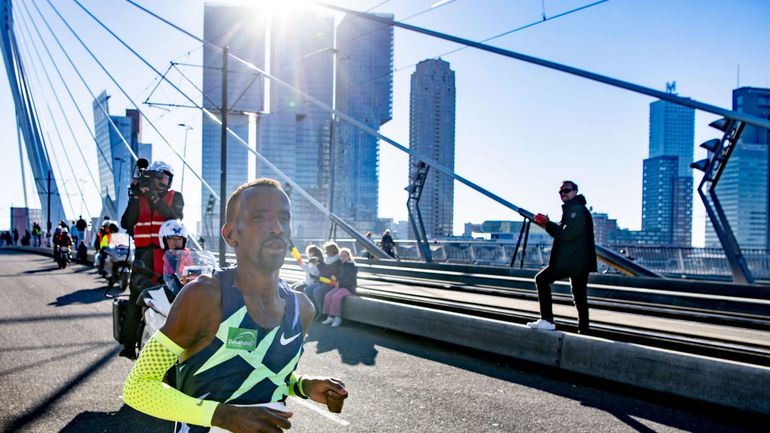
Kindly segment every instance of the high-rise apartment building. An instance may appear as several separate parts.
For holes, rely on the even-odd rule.
[[[263,155],[321,203],[328,206],[330,190],[331,138],[331,113],[303,97],[298,93],[275,82],[270,82],[270,113],[260,117],[258,147]],[[333,93],[334,43],[334,16],[317,11],[294,11],[289,15],[280,15],[275,17],[272,23],[270,55],[271,63],[271,74],[295,88],[327,105],[332,107]],[[295,236],[301,238],[325,238],[328,234],[329,222],[319,210],[298,194],[292,194],[292,224]],[[275,177],[275,173],[258,160],[258,175]]]
[[[337,29],[337,54],[336,109],[376,131],[392,118],[393,26],[347,15],[340,23]],[[333,159],[333,185],[331,206],[333,212],[338,212],[352,225],[360,231],[374,230],[378,217],[379,165],[379,142],[376,137],[344,121],[334,123],[332,147]],[[379,15],[392,20],[393,15]]]
[[[454,171],[455,139],[455,74],[449,67],[449,63],[439,59],[430,59],[419,62],[411,78],[410,109],[410,148],[415,152],[426,157]],[[454,187],[453,178],[431,168],[424,185],[419,205],[427,238],[439,238],[453,235],[453,219]],[[410,155],[410,180],[414,177],[418,161]]]
[[[770,210],[770,165],[768,147],[770,143],[770,130],[746,125],[738,142],[725,167],[716,189],[718,197],[737,241],[742,248],[770,248],[770,234],[768,214]],[[766,119],[770,118],[770,89],[764,88],[743,87],[733,90],[733,110]],[[706,247],[719,247],[720,243],[709,220],[706,224]]]
[[[689,164],[693,161],[694,147],[694,109],[662,100],[650,103],[649,158],[644,161],[643,168],[642,237],[645,242],[664,245],[690,246],[692,237],[692,213],[693,177]]]
[[[204,39],[220,47],[228,47],[230,53],[262,69],[265,64],[265,53],[266,27],[265,15],[260,13],[259,9],[251,6],[237,6],[224,4],[206,3],[204,7]],[[263,111],[264,86],[262,77],[231,58],[228,62],[228,127],[246,142],[249,142],[249,114]],[[202,119],[202,177],[216,192],[220,194],[221,152],[221,126],[204,115]],[[203,50],[203,106],[221,119],[222,110],[222,72],[223,58],[222,53],[204,45]],[[224,201],[234,189],[248,179],[249,152],[244,145],[228,135],[227,142],[227,154],[226,195],[220,198]],[[218,201],[207,212],[207,205],[211,196],[210,191],[204,186],[201,191],[203,237],[207,239],[218,239],[220,224]]]
[[[92,103],[94,114],[94,128],[97,146],[97,155],[102,203],[101,215],[108,215],[112,218],[119,220],[128,205],[128,186],[135,172],[136,165],[127,148],[126,143],[130,147],[132,152],[140,158],[144,158],[151,161],[152,153],[152,144],[141,143],[141,116],[137,109],[127,109],[125,116],[108,115],[109,111],[108,96],[106,91],[102,91]],[[110,119],[115,126],[113,128]]]

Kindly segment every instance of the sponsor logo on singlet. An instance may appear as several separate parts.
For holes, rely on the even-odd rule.
[[[257,344],[257,331],[252,329],[236,328],[230,327],[228,331],[228,336],[226,346],[227,349],[242,350],[246,350],[250,351],[255,349]]]

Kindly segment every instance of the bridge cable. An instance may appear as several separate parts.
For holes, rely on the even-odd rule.
[[[459,44],[469,46],[484,51],[566,73],[645,95],[679,105],[742,121],[755,126],[770,130],[770,120],[704,103],[692,99],[680,97],[672,94],[584,70],[505,49],[477,42],[467,39],[385,18],[371,14],[367,14],[322,2],[310,1],[310,3],[328,9],[363,17],[372,20]]]
[[[104,161],[106,166],[112,175],[114,176],[111,163],[100,147],[95,135],[88,126],[88,122],[79,107],[70,89],[50,51],[41,34],[37,26],[29,26],[34,29],[40,41],[64,86],[69,96],[77,110],[88,131],[94,140],[98,152]],[[91,96],[93,100],[96,100],[96,96],[62,45],[46,22],[49,32],[53,35],[56,42]],[[103,105],[97,104],[109,120],[111,125],[126,144],[125,139],[110,117],[109,113],[105,111]],[[22,5],[29,18],[30,22],[34,22],[31,13],[23,1]]]
[[[319,100],[307,94],[235,55],[229,53],[229,57],[251,69],[256,71],[283,87],[296,93],[312,103],[333,114],[373,136],[390,144],[400,150],[427,164],[496,202],[530,218],[534,216],[531,212],[525,210],[474,183],[431,159],[404,146],[346,114],[333,109]],[[222,48],[197,36],[131,0],[125,0],[130,4],[201,43],[218,52],[222,52]],[[296,188],[292,180],[289,184]]]
[[[29,29],[29,25],[24,17],[20,15],[23,26],[28,40],[45,75],[49,86],[53,92],[57,104],[80,156],[85,166],[97,193],[99,192],[100,188],[88,163],[80,146],[77,145],[78,140],[70,121],[63,108],[63,105],[57,91],[52,82],[36,44]],[[95,215],[90,212],[86,201],[84,200],[85,207],[89,218]],[[85,123],[86,130],[90,130],[87,123]],[[83,191],[79,189],[80,194],[84,197]],[[54,62],[54,67],[58,66]],[[71,163],[70,168],[72,169]],[[73,168],[73,173],[75,172]]]
[[[41,38],[41,41],[45,49],[49,59],[57,72],[60,79],[64,85],[70,98],[70,99],[77,110],[86,128],[93,138],[96,143],[96,138],[90,129],[88,123],[78,105],[67,84],[67,81],[63,77],[59,69],[57,64],[54,60],[50,52],[47,48],[47,46]],[[104,160],[107,161],[107,159],[102,150],[97,146],[97,150]],[[108,168],[111,172],[111,167],[109,164]],[[36,47],[33,43],[33,46],[37,52]],[[40,35],[38,32],[38,38]],[[78,148],[79,152],[80,150],[79,146]],[[97,185],[97,190],[99,189]]]
[[[172,151],[191,171],[214,196],[219,200],[219,196],[213,189],[187,162],[170,143],[153,122],[136,103],[133,99],[118,82],[103,64],[89,48],[52,3],[48,0],[47,2],[67,28],[75,37],[78,41],[110,79],[150,125],[153,129]],[[50,31],[50,27],[44,17],[43,19]],[[136,155],[131,152],[132,155],[136,161]],[[37,6],[34,2],[33,4],[37,9]]]
[[[486,38],[478,41],[478,43],[485,43],[522,30],[575,13],[609,1],[610,0],[600,0],[595,2],[569,10],[542,20],[538,20],[530,23]],[[419,63],[412,63],[407,65],[396,67],[384,74],[364,80],[350,83],[344,90],[348,90],[354,86],[362,86],[386,77],[394,73],[409,69],[417,65]],[[430,57],[433,59],[439,59],[469,48],[469,46],[461,46],[461,47]],[[360,37],[378,30],[372,30],[358,36]],[[411,17],[409,17],[400,20],[402,23]]]
[[[54,129],[59,140],[59,144],[63,152],[71,173],[75,178],[76,186],[81,197],[85,197],[77,179],[76,172],[74,168],[64,145],[64,141],[61,135],[57,121],[56,121],[49,103],[45,99],[45,105],[50,118],[53,124]],[[25,46],[24,49],[26,53],[37,83],[41,91],[43,87],[39,72],[35,64],[34,59],[29,48]],[[31,38],[31,33],[29,33],[26,21],[22,18],[22,24],[26,33],[29,43],[36,50]],[[63,185],[65,188],[65,192],[68,196],[68,200],[73,214],[73,219],[76,214],[67,190],[66,181]],[[46,77],[51,88],[58,103],[58,96],[55,91],[46,72]],[[64,172],[59,169],[61,177],[64,181]],[[92,216],[86,204],[86,209],[89,216]],[[73,139],[75,139],[75,145],[77,148],[77,141],[73,133]],[[72,130],[67,120],[68,127],[72,133]],[[45,70],[44,66],[41,61],[41,68]],[[62,110],[65,120],[67,119]]]

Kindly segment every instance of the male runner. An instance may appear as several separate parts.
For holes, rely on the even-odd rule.
[[[236,254],[236,265],[221,271],[211,278],[203,276],[184,287],[174,302],[165,324],[148,342],[127,379],[123,393],[125,402],[136,409],[160,418],[177,421],[175,432],[208,432],[208,426],[217,426],[236,433],[279,432],[289,428],[292,413],[260,407],[241,407],[235,405],[249,405],[285,401],[288,395],[298,395],[332,407],[348,396],[343,383],[334,378],[296,377],[294,371],[301,355],[304,337],[313,319],[314,310],[306,295],[292,291],[278,275],[285,256],[291,231],[290,199],[273,179],[258,179],[238,187],[227,200],[226,217],[221,233]],[[177,362],[177,390],[161,383],[164,373]]]

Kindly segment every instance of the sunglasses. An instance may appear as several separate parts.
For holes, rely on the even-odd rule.
[[[558,192],[560,195],[569,193],[570,192],[574,191],[575,190],[570,188],[566,188],[558,191]]]

